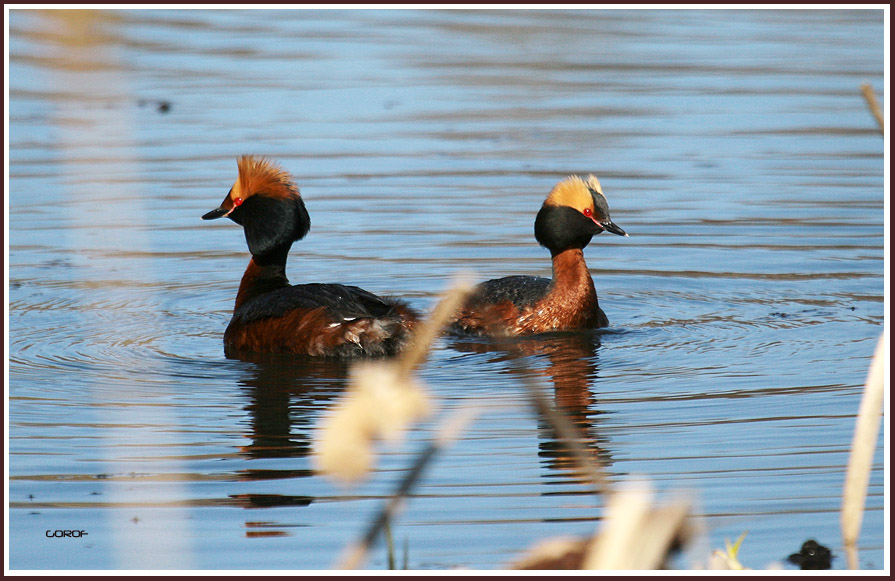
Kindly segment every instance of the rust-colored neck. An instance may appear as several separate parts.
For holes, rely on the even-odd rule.
[[[552,261],[553,269],[553,279],[550,294],[557,298],[575,305],[596,304],[597,298],[594,284],[585,262],[582,249],[572,248],[560,252],[554,255]]]
[[[289,282],[285,274],[285,265],[276,263],[261,266],[257,264],[253,258],[249,263],[240,284],[235,303],[234,310],[239,308],[245,301],[262,294],[288,286]]]

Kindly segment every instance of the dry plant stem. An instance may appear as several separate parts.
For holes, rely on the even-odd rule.
[[[884,134],[884,120],[882,112],[873,90],[870,84],[865,83],[861,85],[861,90],[871,112],[875,118],[879,126],[881,134]]]
[[[652,501],[652,491],[644,487],[639,489],[623,490],[611,496],[608,501],[602,531],[591,544],[585,556],[581,569],[596,570],[617,570],[634,568],[632,543],[636,542],[639,548],[639,533],[645,529]]]
[[[341,569],[356,569],[361,565],[370,548],[383,529],[401,509],[405,498],[419,479],[425,469],[438,452],[449,445],[475,417],[480,412],[480,408],[462,407],[453,414],[442,424],[436,439],[425,447],[400,483],[397,489],[389,498],[385,505],[373,520],[361,540],[348,548],[335,568]]]
[[[424,469],[435,454],[438,448],[437,444],[433,443],[427,446],[418,457],[413,467],[409,470],[397,489],[390,497],[385,505],[371,523],[361,540],[356,544],[348,548],[346,553],[337,567],[341,569],[355,569],[360,566],[373,543],[380,533],[391,519],[398,513],[405,498],[422,473]]]
[[[684,500],[679,500],[670,505],[654,509],[649,517],[645,531],[641,531],[641,536],[638,543],[632,548],[637,557],[635,569],[652,570],[660,568],[669,552],[670,548],[676,539],[687,536],[688,526],[687,521],[691,508],[690,503]]]
[[[388,565],[389,570],[395,570],[394,545],[393,536],[391,530],[391,528],[388,521],[386,521],[383,526],[384,526],[386,538],[387,545]]]
[[[591,482],[596,493],[607,495],[612,492],[611,484],[602,466],[597,459],[588,454],[586,449],[580,444],[581,437],[573,426],[563,414],[557,410],[544,395],[542,390],[532,373],[523,360],[522,355],[506,338],[500,338],[499,342],[502,348],[512,356],[511,363],[522,378],[526,390],[530,400],[537,413],[547,421],[560,441],[568,448],[583,474],[587,476]]]
[[[431,344],[458,309],[470,295],[473,289],[470,283],[462,279],[450,288],[433,310],[428,320],[415,332],[411,343],[396,363],[399,370],[399,375],[407,375],[419,366],[426,359]]]
[[[385,506],[373,521],[359,543],[349,547],[337,566],[341,569],[355,569],[362,563],[370,547],[385,526],[399,510],[403,501],[435,454],[455,438],[461,426],[465,425],[475,414],[462,408],[443,425],[437,438],[422,451],[394,494],[389,499]],[[412,341],[400,358],[395,362],[398,378],[409,376],[426,359],[431,344],[458,309],[473,291],[473,284],[462,278],[448,290],[433,310],[428,320],[416,330]]]
[[[857,539],[859,535],[866,501],[866,493],[875,445],[879,430],[880,418],[884,396],[884,379],[886,375],[886,338],[885,333],[879,339],[865,385],[864,393],[859,409],[845,481],[840,519],[844,545],[848,567],[853,570],[858,568]],[[865,82],[860,89],[879,126],[880,132],[884,136],[884,120],[882,112],[871,85]]]
[[[602,531],[592,542],[584,558],[582,569],[611,570],[654,570],[661,567],[674,541],[687,536],[687,520],[690,510],[690,503],[682,499],[665,506],[653,508],[653,492],[647,484],[622,490],[612,496],[609,501]]]
[[[873,456],[879,431],[884,393],[884,384],[887,351],[885,333],[879,339],[870,367],[858,413],[846,475],[841,512],[841,528],[849,569],[857,569],[858,563],[856,546],[865,506],[866,496]]]

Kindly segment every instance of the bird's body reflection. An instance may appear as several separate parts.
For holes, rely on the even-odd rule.
[[[246,410],[249,414],[251,443],[241,447],[240,452],[251,459],[289,458],[298,459],[310,456],[314,423],[322,410],[344,392],[348,379],[349,364],[341,361],[268,354],[243,354],[239,358],[248,364],[239,380],[247,398]],[[580,333],[552,333],[512,339],[506,342],[485,338],[450,338],[447,346],[458,351],[489,355],[494,362],[512,362],[516,357],[527,363],[523,372],[516,366],[506,365],[511,373],[524,372],[548,378],[552,388],[552,399],[556,409],[566,417],[578,434],[579,442],[591,458],[604,468],[612,461],[599,434],[597,417],[600,413],[594,394],[593,386],[599,374],[597,355],[600,345],[600,331]],[[547,422],[538,418],[539,440],[537,454],[542,460],[544,480],[550,484],[588,484],[588,479],[570,452]],[[238,477],[243,481],[309,477],[315,473],[303,463],[291,469],[269,469],[243,470]],[[246,507],[257,507],[310,504],[310,497],[242,494],[230,496]],[[590,493],[582,487],[581,494]]]
[[[290,458],[300,459],[310,456],[313,424],[319,411],[344,390],[347,380],[348,364],[338,361],[285,355],[253,354],[240,354],[240,359],[248,364],[238,382],[245,392],[248,402],[245,409],[249,414],[251,443],[240,448],[240,452],[251,459]],[[301,495],[249,494],[229,495],[235,502],[247,508],[260,508],[278,506],[307,506],[314,498]],[[239,472],[239,481],[254,481],[310,477],[315,473],[309,468],[296,467],[288,469],[247,469]]]
[[[310,454],[311,446],[310,436],[315,411],[340,394],[345,388],[349,366],[344,362],[283,355],[261,354],[244,354],[239,358],[254,364],[239,381],[250,400],[246,408],[250,415],[252,444],[242,447],[242,452],[252,458],[306,457]]]
[[[600,346],[600,331],[570,333],[548,333],[497,342],[487,340],[458,338],[451,346],[460,351],[495,354],[495,361],[508,361],[517,356],[529,362],[528,369],[520,372],[536,374],[548,378],[552,384],[554,405],[570,422],[579,434],[580,442],[596,462],[605,468],[612,460],[604,445],[605,439],[600,437],[595,416],[600,414],[592,387],[598,376],[597,352]],[[549,425],[539,417],[539,454],[548,470],[544,475],[557,484],[572,482],[579,483],[588,482],[567,447],[563,445]]]

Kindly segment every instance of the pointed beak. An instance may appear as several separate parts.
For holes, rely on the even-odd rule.
[[[610,220],[608,220],[605,222],[599,223],[599,226],[605,230],[614,234],[626,237],[629,237],[625,231]]]
[[[235,203],[228,192],[227,198],[226,196],[219,208],[211,211],[202,216],[202,220],[212,220],[228,216],[240,205]],[[241,200],[238,201],[241,203]]]
[[[222,206],[203,215],[202,218],[204,220],[211,220],[223,217],[229,214],[232,208],[225,208]]]
[[[209,212],[202,216],[202,220],[211,220],[216,219],[230,215],[235,209],[241,205],[243,199],[239,198],[235,199],[231,197],[233,190],[232,187],[218,208]]]

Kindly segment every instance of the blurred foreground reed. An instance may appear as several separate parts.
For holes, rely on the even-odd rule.
[[[862,523],[866,497],[873,457],[879,432],[884,396],[888,349],[886,345],[888,337],[884,334],[879,338],[873,359],[871,363],[858,413],[845,480],[840,518],[844,548],[849,569],[858,569],[857,541]]]

